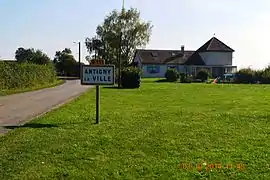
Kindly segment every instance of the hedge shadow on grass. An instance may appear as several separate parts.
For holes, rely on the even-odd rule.
[[[125,88],[121,87],[119,88],[116,86],[105,86],[101,88],[108,89],[139,89],[137,88]]]
[[[45,124],[33,123],[29,123],[24,125],[10,126],[1,126],[4,127],[6,129],[11,129],[26,128],[32,128],[36,129],[43,128],[52,128],[59,127],[59,126],[51,124]]]
[[[160,79],[155,81],[157,83],[164,83],[171,82],[166,79]]]

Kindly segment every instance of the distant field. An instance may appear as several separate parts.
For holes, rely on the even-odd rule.
[[[130,90],[121,90],[109,88],[101,88],[101,125],[95,125],[95,96],[94,89],[73,102],[40,118],[39,118],[24,126],[16,129],[5,136],[0,137],[0,173],[3,179],[137,179],[268,179],[270,175],[270,86],[264,85],[230,85],[163,83],[156,83],[149,79],[144,80],[140,89]]]

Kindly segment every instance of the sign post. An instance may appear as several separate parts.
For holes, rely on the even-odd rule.
[[[99,62],[100,64],[93,62],[95,63],[90,63],[90,65],[83,65],[81,71],[81,85],[96,85],[96,123],[99,124],[100,122],[100,86],[98,85],[114,85],[115,79],[115,66],[113,65],[104,65],[104,60],[101,61],[99,60],[95,62]]]
[[[96,87],[96,124],[99,124],[100,120],[100,107],[99,109],[100,105],[100,87],[98,84]]]

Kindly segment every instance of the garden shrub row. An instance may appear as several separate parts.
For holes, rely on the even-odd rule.
[[[54,64],[40,65],[27,63],[7,62],[0,62],[0,89],[19,89],[35,87],[52,83],[56,81],[57,77],[55,69],[53,65]]]
[[[270,66],[268,66],[268,67],[262,70],[253,70],[249,68],[242,69],[237,72],[236,75],[235,79],[235,83],[241,83],[245,84],[250,83],[255,83],[270,84]]]
[[[206,69],[202,69],[197,73],[196,77],[192,77],[183,73],[179,73],[176,68],[168,68],[165,74],[165,77],[168,82],[173,82],[177,81],[180,77],[180,82],[182,83],[199,82],[203,82],[207,80],[207,79],[211,77],[211,73]]]

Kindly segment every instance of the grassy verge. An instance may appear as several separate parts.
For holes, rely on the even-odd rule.
[[[38,90],[46,88],[48,88],[63,84],[64,82],[64,80],[56,80],[55,82],[43,85],[32,87],[30,88],[16,89],[0,90],[0,96],[10,95],[13,94],[26,92]]]
[[[130,90],[121,90],[110,88],[101,88],[101,125],[95,125],[95,94],[93,90],[71,103],[10,132],[6,136],[0,137],[0,173],[3,179],[119,179],[267,179],[270,175],[270,125],[269,118],[270,86],[264,85],[233,85],[156,83],[146,80],[140,89]]]

